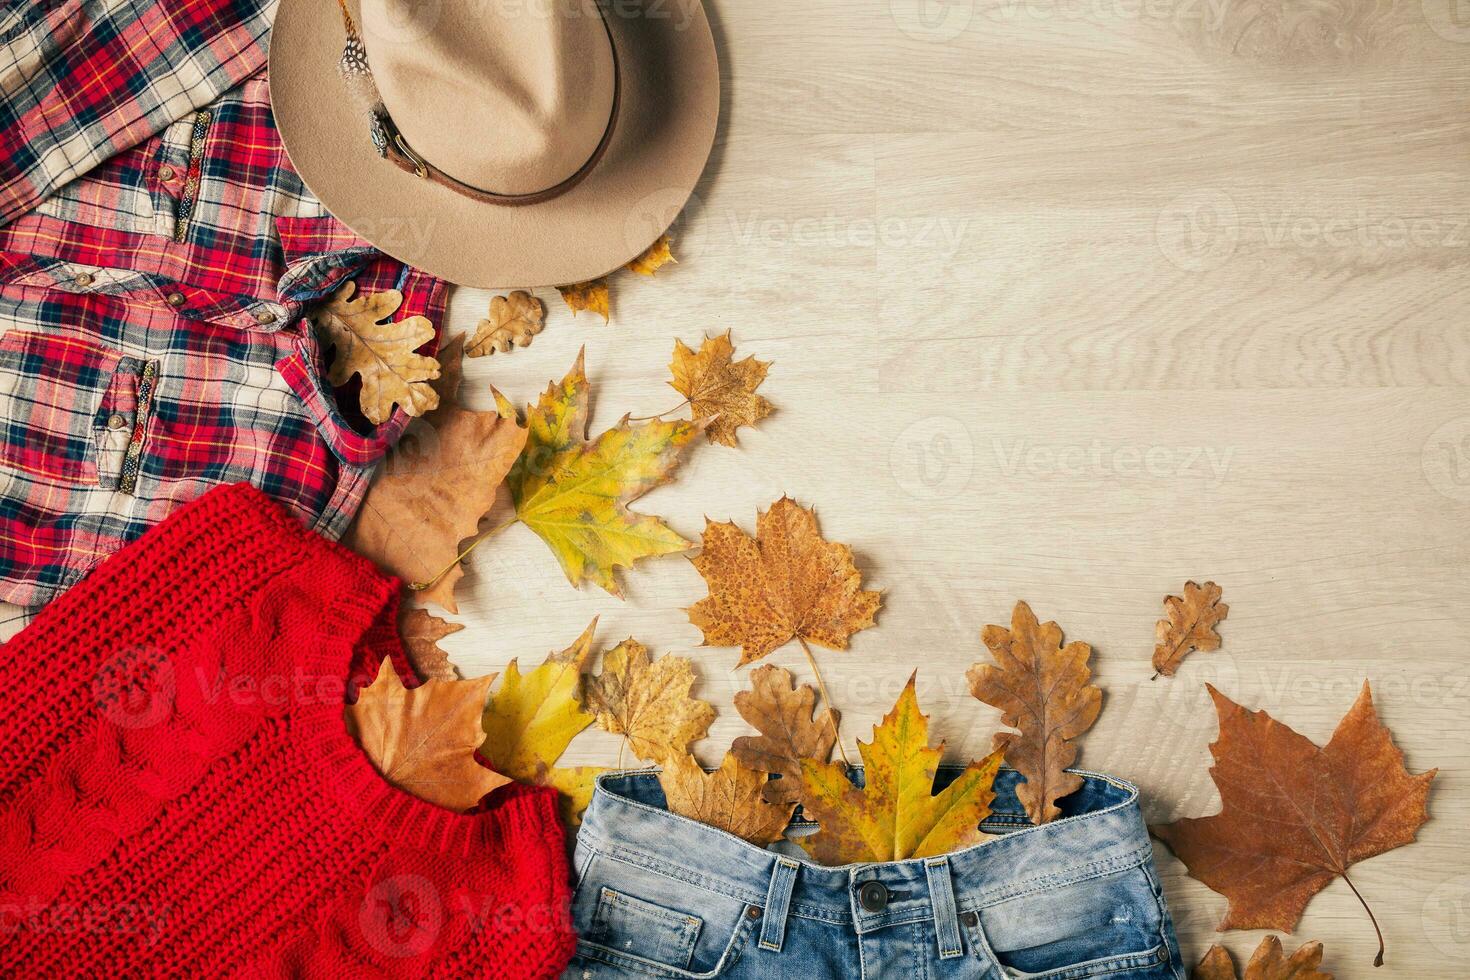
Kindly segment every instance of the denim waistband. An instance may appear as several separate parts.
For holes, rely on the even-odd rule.
[[[811,863],[793,846],[777,850],[758,847],[728,833],[667,811],[655,772],[612,772],[600,776],[578,835],[579,848],[756,906],[763,906],[779,866],[796,872],[790,885],[788,914],[837,923],[853,923],[859,933],[934,916],[930,886],[935,865],[946,866],[953,891],[951,914],[978,910],[996,903],[1138,866],[1152,859],[1152,848],[1140,809],[1137,788],[1124,780],[1097,773],[1071,769],[1083,777],[1083,788],[1059,803],[1064,816],[1043,826],[1031,826],[1014,791],[1020,777],[1014,770],[1002,768],[995,781],[996,799],[981,831],[998,835],[979,844],[935,858],[829,867]],[[852,902],[853,884],[875,880],[882,883],[893,897],[880,912],[868,912]],[[960,770],[946,766],[935,786],[943,786]]]

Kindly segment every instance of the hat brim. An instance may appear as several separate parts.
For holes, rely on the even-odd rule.
[[[706,14],[698,0],[677,2],[621,0],[604,8],[620,66],[622,90],[620,114],[605,155],[581,182],[562,195],[538,204],[515,206],[480,202],[399,169],[375,152],[365,111],[351,98],[336,68],[346,38],[337,5],[321,0],[281,0],[268,52],[272,106],[283,145],[297,173],[328,210],[358,235],[399,260],[456,284],[494,288],[562,285],[596,279],[635,258],[674,221],[698,181],[713,144],[720,106],[718,58]],[[494,139],[494,134],[465,133],[465,139]]]

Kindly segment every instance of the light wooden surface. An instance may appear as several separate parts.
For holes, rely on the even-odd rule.
[[[712,3],[727,85],[721,133],[708,174],[675,231],[681,263],[650,280],[616,278],[613,324],[571,317],[547,289],[548,327],[530,348],[467,363],[469,400],[488,407],[487,381],[524,403],[568,367],[584,343],[595,391],[594,430],[676,404],[665,370],[673,343],[732,328],[738,351],[775,362],[763,391],[779,408],[738,450],[699,445],[671,484],[637,504],[694,539],[706,515],[752,528],[756,512],[785,492],[817,508],[826,536],[852,544],[868,582],[887,594],[878,626],[821,660],[851,749],[918,668],[920,698],[955,760],[986,751],[998,713],[968,697],[963,672],[982,655],[980,628],[1005,621],[1017,598],[1095,648],[1094,669],[1107,701],[1080,761],[1140,783],[1150,821],[1213,813],[1219,802],[1206,771],[1215,728],[1204,681],[1323,742],[1366,678],[1413,771],[1440,767],[1420,841],[1354,869],[1388,937],[1388,965],[1372,970],[1373,929],[1341,881],[1313,900],[1294,940],[1321,939],[1338,979],[1470,977],[1470,630],[1470,192],[1470,15],[1420,0],[815,0],[796,5]],[[706,593],[684,558],[651,561],[626,577],[626,601],[569,586],[540,540],[516,526],[478,551],[460,588],[463,631],[444,643],[467,675],[500,670],[517,655],[534,664],[600,615],[603,641],[634,635],[658,652],[692,656],[719,718],[700,755],[712,763],[744,728],[730,699],[747,682],[733,649],[705,649],[681,610]],[[1190,578],[1218,580],[1232,609],[1222,652],[1192,658],[1176,679],[1150,682],[1149,654],[1162,597]],[[1262,933],[1212,933],[1226,906],[1160,847],[1159,863],[1189,962],[1221,940],[1243,961]],[[490,294],[461,289],[453,296],[448,331],[472,330]],[[569,762],[612,764],[617,742],[592,730],[575,743]],[[809,676],[796,645],[769,660]]]

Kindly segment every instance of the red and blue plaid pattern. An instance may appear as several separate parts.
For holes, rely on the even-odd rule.
[[[274,128],[264,74],[248,79],[206,107],[191,108],[155,136],[116,154],[0,230],[0,473],[0,600],[31,606],[47,601],[176,507],[220,483],[250,482],[292,509],[306,524],[331,537],[342,532],[361,500],[372,465],[402,432],[408,420],[402,413],[376,429],[344,409],[355,397],[338,398],[322,384],[322,354],[301,310],[351,276],[364,293],[397,287],[406,297],[398,317],[422,313],[438,324],[446,297],[443,283],[382,255],[327,214],[290,167]]]

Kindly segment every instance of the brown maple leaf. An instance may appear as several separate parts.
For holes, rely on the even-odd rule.
[[[406,653],[420,678],[427,680],[431,679],[458,680],[458,672],[445,651],[439,647],[437,641],[464,628],[462,624],[452,623],[432,615],[423,609],[405,604],[400,608],[399,623],[399,632]]]
[[[743,718],[762,734],[758,736],[740,736],[733,740],[731,751],[741,765],[748,769],[780,775],[764,784],[763,796],[770,803],[791,803],[800,799],[801,759],[828,762],[837,737],[838,712],[830,708],[813,718],[817,693],[809,684],[796,687],[789,671],[770,664],[754,668],[750,675],[751,689],[734,694],[734,706]]]
[[[588,310],[601,315],[605,323],[610,319],[609,289],[606,277],[586,282],[556,287],[568,307],[575,316],[579,311]]]
[[[545,309],[540,300],[524,290],[516,290],[505,296],[495,296],[490,301],[488,317],[480,321],[472,338],[467,342],[466,353],[470,358],[508,352],[512,346],[527,347],[544,326]]]
[[[1153,665],[1157,675],[1173,676],[1184,658],[1194,651],[1209,652],[1219,648],[1222,640],[1215,628],[1228,614],[1229,606],[1219,602],[1223,591],[1215,582],[1207,582],[1201,586],[1189,580],[1182,595],[1165,597],[1166,617],[1156,623],[1157,644],[1153,656]]]
[[[397,787],[427,801],[458,812],[474,807],[486,794],[512,780],[478,763],[475,752],[481,741],[481,714],[495,675],[460,681],[430,680],[415,688],[405,688],[388,658],[384,659],[372,684],[359,690],[357,701],[345,708],[347,726],[383,777]]]
[[[1100,712],[1103,692],[1090,682],[1090,645],[1076,640],[1062,647],[1062,632],[1055,622],[1040,624],[1027,603],[1016,603],[1010,629],[992,625],[985,628],[982,639],[996,661],[995,665],[976,663],[967,673],[972,696],[1003,711],[1002,724],[1018,729],[1018,733],[1001,732],[994,735],[994,747],[1004,752],[1006,762],[1026,779],[1015,791],[1034,824],[1051,822],[1061,814],[1055,802],[1082,787],[1082,777],[1065,771],[1076,760],[1077,748],[1071,742],[1090,728]]]
[[[495,500],[497,490],[526,443],[527,431],[516,422],[514,410],[502,401],[500,411],[483,412],[461,409],[453,400],[458,380],[462,336],[445,347],[447,368],[440,385],[444,404],[412,426],[388,456],[365,498],[356,521],[343,542],[408,583],[431,583],[420,594],[422,599],[457,613],[454,586],[464,573],[456,560],[463,540],[474,535]]]
[[[630,638],[604,654],[601,673],[584,679],[583,705],[595,715],[598,724],[610,733],[624,735],[634,754],[649,762],[661,762],[687,753],[691,744],[705,737],[716,713],[709,703],[689,696],[694,679],[690,660],[669,655],[651,662],[646,648]]]
[[[707,522],[700,554],[690,559],[708,585],[710,595],[688,609],[690,621],[704,632],[704,646],[742,646],[741,666],[756,661],[795,638],[831,649],[846,649],[850,635],[873,625],[882,594],[864,589],[849,546],[825,541],[820,535],[814,513],[784,496],[757,518],[757,534],[753,539],[733,523]]]
[[[670,368],[674,379],[669,384],[688,399],[695,420],[710,419],[706,434],[710,441],[732,447],[738,444],[737,429],[742,426],[751,426],[772,412],[772,404],[754,391],[765,379],[769,364],[749,356],[737,362],[732,360],[734,351],[728,330],[723,336],[707,337],[698,353],[677,339]]]
[[[672,254],[670,246],[672,240],[668,234],[662,235],[637,257],[626,264],[625,268],[637,274],[647,276],[653,276],[658,269],[671,262],[678,263]]]
[[[335,386],[346,384],[354,374],[363,379],[358,401],[365,417],[376,425],[388,421],[395,403],[410,416],[420,416],[438,405],[438,395],[429,383],[440,375],[440,364],[436,358],[416,353],[417,349],[434,338],[434,325],[424,316],[412,316],[395,323],[390,319],[403,303],[402,294],[394,289],[354,298],[355,284],[350,279],[308,314],[324,345],[336,348],[328,373],[328,381]]]
[[[669,758],[658,777],[670,811],[735,835],[752,843],[764,846],[782,838],[796,804],[773,804],[763,799],[762,788],[767,779],[766,774],[742,768],[732,754],[726,754],[720,768],[713,773],[706,774],[693,757],[686,755]]]
[[[1219,815],[1184,819],[1152,829],[1186,865],[1190,874],[1229,899],[1229,909],[1218,929],[1257,928],[1292,931],[1312,897],[1341,875],[1368,908],[1346,874],[1350,865],[1414,841],[1418,828],[1428,819],[1427,796],[1437,770],[1413,776],[1404,766],[1403,756],[1376,715],[1368,683],[1323,749],[1262,711],[1248,711],[1207,684],[1219,717],[1220,736],[1210,747],[1215,763],[1210,771],[1223,799]],[[1377,963],[1383,962],[1382,933]]]
[[[1237,974],[1234,962],[1228,950],[1218,945],[1213,945],[1192,973],[1192,980],[1334,980],[1333,975],[1319,970],[1323,956],[1323,945],[1319,942],[1310,942],[1302,945],[1288,959],[1285,955],[1279,938],[1273,935],[1264,937],[1249,961],[1243,976]]]

